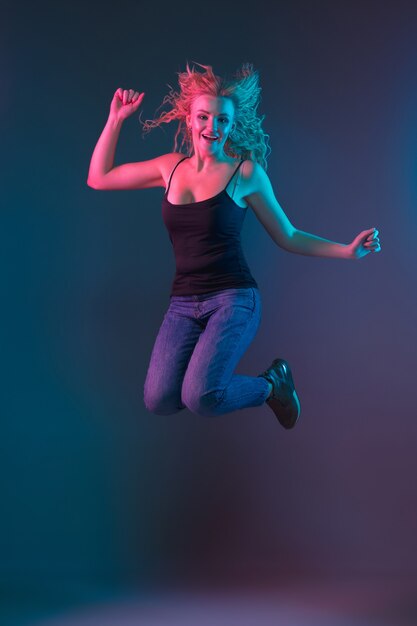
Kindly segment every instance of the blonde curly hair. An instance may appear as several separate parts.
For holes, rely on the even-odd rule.
[[[223,78],[214,74],[212,66],[195,63],[206,70],[202,73],[190,68],[187,60],[186,72],[178,72],[179,91],[175,91],[168,83],[170,90],[157,110],[166,104],[170,104],[172,108],[168,111],[164,112],[156,119],[143,121],[138,117],[144,134],[163,123],[168,123],[174,120],[180,120],[174,139],[174,152],[180,151],[184,146],[188,156],[191,156],[193,149],[192,135],[186,123],[186,116],[190,113],[193,101],[202,94],[229,98],[233,101],[235,109],[235,125],[225,144],[225,153],[234,158],[250,159],[259,163],[267,171],[267,158],[271,151],[269,144],[269,135],[264,132],[261,125],[266,115],[258,116],[257,111],[260,99],[259,73],[254,70],[253,64],[245,63],[235,72],[231,78]]]

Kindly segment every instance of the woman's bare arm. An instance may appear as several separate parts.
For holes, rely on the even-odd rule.
[[[114,159],[116,147],[124,119],[136,111],[143,97],[132,90],[126,90],[118,89],[114,94],[108,119],[94,149],[89,168],[87,183],[92,188],[102,190],[117,190],[140,189],[152,187],[165,186],[163,173],[170,164],[175,161],[174,153],[165,154],[149,160],[114,166]]]
[[[375,227],[361,231],[351,243],[347,244],[335,242],[301,230],[295,227],[290,221],[276,198],[269,178],[260,164],[249,161],[249,167],[245,168],[244,180],[246,184],[247,192],[244,198],[248,203],[273,240],[286,251],[302,255],[348,259],[357,259],[374,251],[379,252],[381,248],[378,236],[379,232]]]
[[[275,243],[282,248],[289,251],[290,246],[296,229],[280,205],[275,195],[269,178],[265,171],[259,163],[248,160],[242,165],[245,169],[242,175],[247,193],[243,197],[252,209],[258,219]]]
[[[110,114],[108,119],[94,149],[91,160],[88,175],[87,184],[91,187],[98,189],[103,180],[106,175],[113,167],[115,151],[120,132],[124,120],[118,120]]]

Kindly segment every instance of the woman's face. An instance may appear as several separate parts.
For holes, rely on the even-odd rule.
[[[187,118],[187,124],[192,126],[192,136],[195,152],[200,152],[214,154],[223,154],[224,145],[232,128],[234,117],[234,105],[232,99],[225,97],[217,97],[209,95],[200,95],[193,102],[190,115]],[[214,137],[210,140],[208,137]]]

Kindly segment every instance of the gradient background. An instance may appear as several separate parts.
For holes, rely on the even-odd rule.
[[[199,584],[202,588],[281,589],[282,581],[384,581],[385,589],[412,584],[406,604],[388,603],[389,593],[378,592],[369,617],[381,624],[398,610],[394,623],[417,624],[417,454],[417,251],[416,247],[417,5],[413,2],[260,2],[245,4],[212,1],[175,3],[4,3],[1,24],[2,223],[1,228],[2,278],[1,335],[2,371],[0,455],[2,624],[32,624],[42,617],[123,593]],[[208,420],[185,411],[168,417],[150,414],[143,405],[143,386],[153,343],[167,307],[174,270],[174,256],[161,216],[162,189],[99,192],[85,184],[92,152],[107,119],[111,98],[118,87],[144,91],[143,119],[151,118],[188,60],[212,65],[217,74],[229,74],[247,60],[261,73],[262,99],[259,109],[272,149],[267,169],[277,197],[293,224],[302,230],[348,244],[361,230],[377,226],[383,251],[352,261],[294,255],[277,247],[249,209],[242,234],[243,250],[263,296],[263,320],[257,336],[236,371],[255,376],[280,355],[291,363],[303,410],[296,430],[285,432],[266,405]],[[143,140],[136,114],[124,122],[114,164],[150,158],[173,149],[174,124],[153,131]]]

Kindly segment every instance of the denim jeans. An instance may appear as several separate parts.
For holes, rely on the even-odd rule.
[[[204,416],[217,416],[239,409],[263,405],[269,393],[269,385],[263,377],[233,374],[237,364],[255,336],[261,320],[262,306],[259,288],[244,288],[230,288],[200,295],[178,296],[171,295],[169,307],[165,314],[153,348],[144,387],[144,404],[150,412],[160,415],[173,414],[187,407],[193,413]]]

